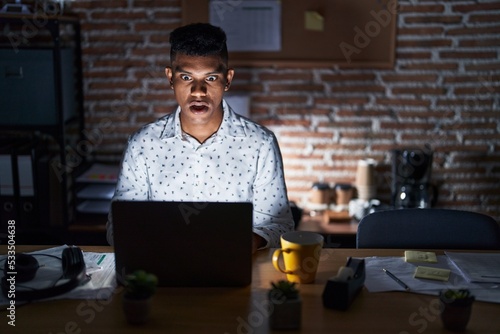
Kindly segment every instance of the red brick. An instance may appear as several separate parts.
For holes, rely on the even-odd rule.
[[[489,63],[471,64],[467,64],[464,66],[466,71],[487,71],[500,70],[500,62],[487,62]]]
[[[397,31],[398,36],[412,35],[417,36],[433,36],[433,35],[441,37],[444,31],[444,28],[435,26],[433,27],[429,27],[425,26],[421,27],[403,27],[405,26],[398,28],[398,33]]]
[[[416,23],[422,23],[426,24],[430,23],[451,24],[456,24],[461,22],[462,20],[462,16],[460,15],[441,15],[437,16],[427,15],[425,16],[410,16],[405,18],[405,23],[413,24]]]
[[[376,101],[377,104],[387,106],[408,106],[425,107],[429,107],[430,105],[430,101],[421,100],[409,99],[400,99],[402,98],[397,99],[377,98]]]
[[[365,104],[369,102],[369,98],[367,97],[343,97],[341,98],[315,98],[314,104],[318,105],[318,104],[322,105],[326,104],[328,105],[332,105],[332,106],[345,104],[354,105],[361,105]]]
[[[433,39],[431,40],[423,39],[421,40],[398,40],[396,44],[396,47],[413,47],[417,48],[430,47],[434,48],[435,47],[443,47],[452,46],[452,41],[449,39]]]
[[[339,117],[371,117],[375,118],[384,117],[388,117],[392,115],[392,112],[389,110],[364,109],[360,110],[351,110],[341,109],[336,112],[335,115]]]
[[[414,122],[407,124],[402,124],[397,122],[385,121],[381,121],[380,124],[380,128],[383,130],[403,130],[408,131],[421,130],[428,131],[433,129],[434,128],[434,124],[423,123],[418,123]]]
[[[296,93],[309,92],[320,92],[324,91],[324,87],[323,85],[311,84],[269,84],[268,88],[270,92],[292,92]]]
[[[324,82],[346,82],[361,81],[374,82],[376,78],[377,77],[373,74],[368,73],[358,74],[359,73],[352,74],[348,73],[350,74],[323,74],[320,79]]]
[[[129,25],[125,23],[82,23],[81,27],[82,31],[96,31],[101,33],[106,32],[116,32],[120,31],[123,32],[130,31]]]
[[[318,123],[318,127],[334,128],[340,128],[344,129],[353,128],[359,129],[366,128],[371,128],[372,122],[370,121],[365,121],[359,120],[361,121],[346,121],[324,122],[320,122]]]
[[[498,47],[500,44],[500,39],[496,38],[476,38],[478,39],[468,40],[460,40],[459,43],[459,47]]]
[[[331,111],[327,109],[314,108],[314,109],[295,108],[291,107],[287,107],[285,108],[277,108],[276,113],[276,114],[281,115],[302,115],[300,116],[309,115],[328,115]]]
[[[478,98],[473,99],[461,98],[463,99],[457,98],[455,99],[440,99],[436,102],[436,106],[441,107],[453,107],[457,106],[462,107],[477,107],[492,106],[494,100],[490,99]]]
[[[102,90],[100,91],[107,90],[118,90],[127,89],[140,88],[140,84],[139,86],[138,83],[134,82],[128,82],[120,81],[118,82],[98,82],[90,83],[89,85],[89,89],[92,90]]]
[[[133,20],[144,20],[148,19],[147,12],[122,12],[118,13],[114,11],[95,11],[90,13],[90,21],[100,20],[121,21],[127,22]]]
[[[151,31],[170,31],[178,27],[178,24],[170,23],[158,23],[153,22],[149,23],[136,23],[134,27],[136,32]]]
[[[432,54],[429,52],[418,51],[415,51],[411,52],[397,52],[396,57],[398,60],[413,59],[430,59],[432,58]]]
[[[423,4],[419,4],[417,5],[400,5],[399,10],[399,12],[404,13],[440,13],[444,12],[445,8],[442,4],[437,5],[427,4],[421,5]]]
[[[441,71],[455,70],[459,67],[458,63],[454,62],[450,62],[448,63],[418,63],[406,64],[399,66],[403,70],[424,70]]]
[[[311,73],[278,73],[280,72],[272,73],[265,72],[258,74],[259,80],[264,81],[312,81],[313,78]]]
[[[392,88],[392,93],[395,94],[405,94],[424,95],[442,95],[446,94],[447,90],[447,89],[443,88],[421,87],[394,87],[396,88]]]
[[[489,22],[499,22],[500,20],[500,14],[474,14],[469,16],[468,21],[469,22],[477,23],[478,22],[482,23],[484,22],[488,23]]]
[[[436,82],[438,77],[434,74],[390,74],[386,75],[383,75],[382,78],[384,82],[410,82],[414,83],[415,82]]]
[[[451,9],[455,12],[464,13],[469,13],[475,11],[499,10],[500,10],[500,3],[496,2],[493,3],[488,3],[464,5],[453,5]]]
[[[440,58],[445,59],[488,59],[486,58],[496,59],[497,57],[497,52],[479,51],[443,51],[439,53]]]
[[[500,33],[500,26],[493,26],[489,27],[477,27],[455,28],[451,28],[447,30],[446,35],[452,36],[463,35],[473,35],[475,36],[487,34],[496,34]]]
[[[500,86],[496,86],[486,85],[488,86],[464,87],[455,88],[453,92],[457,95],[465,95],[472,94],[479,95],[477,94],[490,95],[500,93]]]
[[[348,85],[350,86],[344,85],[346,86],[336,86],[331,88],[331,92],[334,93],[384,93],[386,89],[384,86],[368,85]]]

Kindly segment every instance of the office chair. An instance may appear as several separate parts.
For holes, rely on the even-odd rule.
[[[356,239],[356,248],[390,248],[413,249],[500,249],[500,228],[498,224],[492,217],[478,213],[465,211],[445,209],[433,209],[400,209],[375,212],[362,218],[359,224]]]

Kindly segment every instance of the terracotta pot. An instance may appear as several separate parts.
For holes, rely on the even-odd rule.
[[[270,300],[270,314],[269,323],[271,328],[280,330],[285,329],[296,329],[300,328],[301,324],[301,314],[302,302],[299,296],[299,299],[280,301],[276,301]]]
[[[135,299],[123,296],[122,303],[124,314],[126,319],[129,324],[136,325],[140,325],[146,323],[148,319],[151,312],[151,304],[152,298],[142,299]]]

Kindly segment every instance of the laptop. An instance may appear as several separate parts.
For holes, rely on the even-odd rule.
[[[113,220],[115,257],[117,278],[120,283],[125,275],[139,269],[154,273],[159,279],[158,285],[164,287],[242,287],[251,284],[252,250],[252,236],[253,208],[252,203],[202,202],[118,201],[114,201],[111,208]]]

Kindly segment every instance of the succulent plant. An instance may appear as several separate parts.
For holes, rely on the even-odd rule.
[[[293,300],[298,299],[299,295],[299,291],[296,287],[296,283],[285,280],[281,280],[279,281],[271,283],[271,288],[269,292],[269,296],[272,301],[277,302],[281,301],[282,303],[286,300]]]
[[[137,299],[145,299],[151,297],[155,293],[158,282],[157,276],[151,273],[148,273],[143,270],[138,270],[130,274],[125,276],[125,294],[128,298]]]
[[[450,304],[450,303],[457,304],[467,304],[473,301],[474,301],[475,297],[471,294],[469,290],[465,289],[449,289],[442,291],[440,294],[440,299],[444,302]]]

